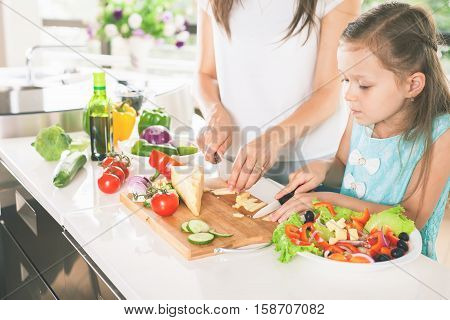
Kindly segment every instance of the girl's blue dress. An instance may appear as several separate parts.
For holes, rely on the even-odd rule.
[[[351,138],[350,152],[340,193],[346,195],[359,198],[359,199],[386,205],[395,205],[400,203],[404,197],[409,182],[417,163],[421,160],[424,150],[424,142],[419,138],[415,144],[403,140],[400,135],[384,139],[372,138],[372,129],[358,124],[354,121]],[[431,215],[424,227],[420,230],[423,245],[422,253],[436,261],[435,244],[438,232],[445,210],[450,188],[450,178],[447,176],[447,182]],[[433,143],[450,127],[450,114],[445,114],[436,118],[433,123]]]

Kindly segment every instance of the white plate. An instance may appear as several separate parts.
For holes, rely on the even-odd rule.
[[[298,254],[306,258],[316,261],[325,265],[338,267],[344,269],[355,271],[374,271],[405,264],[413,261],[418,258],[421,253],[422,247],[422,239],[419,231],[416,228],[410,235],[410,239],[408,242],[409,249],[407,253],[403,256],[399,258],[388,261],[372,263],[368,264],[364,263],[353,263],[337,261],[318,256],[308,252],[299,252]]]

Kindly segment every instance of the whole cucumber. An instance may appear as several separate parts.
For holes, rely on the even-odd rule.
[[[170,156],[174,155],[178,155],[178,149],[171,145],[161,145],[151,144],[146,141],[147,140],[141,139],[137,141],[136,142],[131,149],[131,153],[135,155],[146,157],[149,157],[152,151],[153,150],[157,150],[162,152]]]
[[[87,161],[87,157],[82,153],[78,151],[66,151],[62,158],[56,167],[53,179],[53,183],[56,187],[61,188],[65,187],[70,183],[81,168],[85,165]]]

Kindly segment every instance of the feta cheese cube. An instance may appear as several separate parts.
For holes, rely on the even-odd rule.
[[[344,218],[342,218],[336,223],[341,229],[342,227],[342,229],[346,227],[346,222]]]
[[[329,244],[332,245],[336,244],[338,241],[339,240],[333,237],[330,237],[329,240]]]
[[[330,221],[326,222],[326,227],[331,231],[336,231],[334,230],[339,229],[339,227],[334,220],[328,220]]]
[[[356,239],[357,241],[359,237],[358,234],[357,229],[349,229],[350,240],[355,241]]]
[[[343,229],[336,229],[335,232],[336,236],[335,234],[337,240],[347,240],[347,230]]]

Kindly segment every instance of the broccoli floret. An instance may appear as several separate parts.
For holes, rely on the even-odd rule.
[[[36,137],[36,141],[32,143],[36,150],[45,160],[50,161],[55,161],[59,160],[63,151],[69,149],[70,145],[72,141],[71,137],[67,134],[64,131],[61,127],[57,125],[53,125],[53,126],[46,128],[41,129]]]

